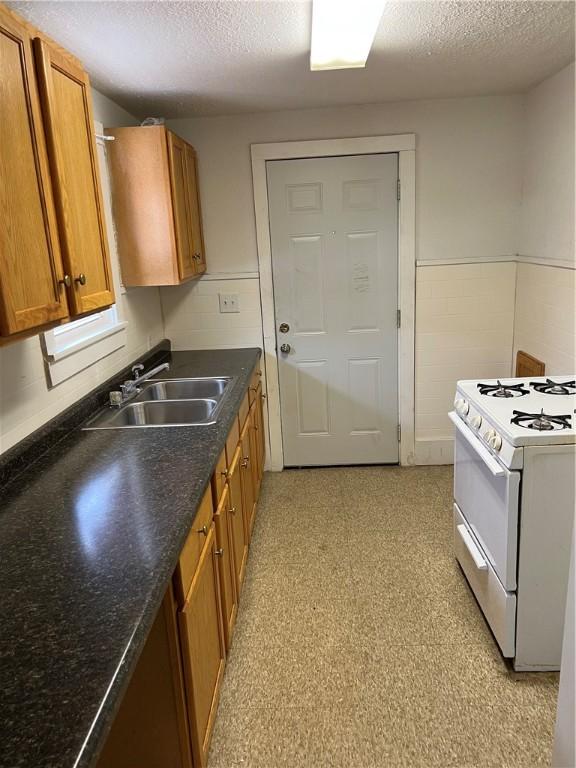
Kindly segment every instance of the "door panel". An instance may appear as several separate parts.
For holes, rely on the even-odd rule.
[[[398,462],[397,319],[398,297],[398,203],[397,198],[398,154],[375,155],[279,161],[267,162],[270,221],[284,457],[285,466]],[[282,322],[290,327],[284,334],[278,330]],[[282,344],[290,346],[286,352],[279,350]]]
[[[69,295],[74,314],[80,314],[109,306],[114,302],[112,278],[105,227],[91,105],[90,84],[87,74],[41,40],[35,39],[35,46],[51,169],[55,182],[54,187],[61,244],[66,268],[73,280]]]
[[[205,766],[225,662],[225,650],[222,626],[218,576],[215,552],[215,531],[211,526],[190,591],[183,609],[179,614],[180,632],[183,650],[183,660],[195,766]]]
[[[174,222],[176,235],[179,273],[182,280],[193,277],[195,273],[195,266],[190,238],[187,192],[188,180],[186,166],[186,143],[172,132],[167,131],[168,147],[174,216]]]
[[[324,333],[324,297],[323,274],[324,266],[322,262],[323,238],[319,235],[302,237],[293,237],[291,241],[292,271],[293,276],[292,295],[292,303],[294,314],[294,334]]]
[[[236,598],[235,571],[231,527],[229,517],[230,504],[228,487],[225,486],[217,509],[214,515],[214,519],[216,535],[216,545],[218,549],[221,604],[224,630],[227,651],[230,647],[237,609]]]
[[[0,7],[0,112],[9,118],[0,120],[0,256],[0,292],[2,297],[0,313],[0,334],[9,335],[65,318],[69,314],[65,291],[58,282],[63,276],[56,221],[32,55],[31,41],[26,31]]]
[[[244,512],[241,475],[242,448],[238,445],[230,467],[228,480],[229,486],[229,500],[230,506],[229,511],[231,522],[232,540],[234,551],[234,561],[236,577],[236,592],[239,599],[247,562],[248,548],[248,543],[244,521]]]
[[[185,151],[188,203],[189,225],[191,247],[194,263],[195,273],[200,274],[206,271],[206,266],[203,237],[202,233],[201,210],[198,186],[197,160],[195,151],[190,145],[186,144]]]

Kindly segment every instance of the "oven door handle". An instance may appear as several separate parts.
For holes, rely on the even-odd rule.
[[[472,536],[464,524],[458,524],[457,529],[458,533],[474,562],[477,569],[480,570],[487,570],[487,563],[482,554],[479,548],[476,544]]]
[[[460,433],[466,440],[481,458],[483,462],[494,476],[501,477],[506,475],[506,470],[491,454],[480,441],[469,429],[455,412],[450,412],[448,415],[451,420]]]

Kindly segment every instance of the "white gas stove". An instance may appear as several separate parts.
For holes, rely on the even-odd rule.
[[[513,658],[516,670],[559,669],[565,599],[575,501],[576,467],[576,376],[570,375],[537,378],[457,382],[455,410],[449,415],[456,428],[455,453],[454,511],[456,556],[505,656]]]

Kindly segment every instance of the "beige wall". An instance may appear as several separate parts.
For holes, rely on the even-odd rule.
[[[521,183],[521,145],[519,141],[523,110],[522,96],[511,96],[421,101],[170,121],[171,127],[195,146],[198,152],[206,246],[210,272],[241,272],[258,270],[250,157],[250,143],[363,136],[400,133],[415,133],[417,138],[417,259],[480,258],[517,252]]]
[[[158,288],[148,289],[132,289],[116,297],[122,319],[127,320],[127,341],[125,346],[52,389],[47,386],[40,340],[38,336],[0,348],[0,452],[4,451],[63,410],[163,338],[163,327]],[[134,118],[102,95],[94,92],[94,107],[95,119],[108,125],[126,125],[135,123]],[[111,224],[108,220],[109,238],[112,258],[117,259]],[[106,191],[108,180],[104,177],[103,182]]]
[[[575,65],[573,63],[535,88],[527,95],[524,128],[523,179],[522,194],[520,254],[543,259],[565,261],[575,265],[574,215],[575,205],[574,178],[575,150],[574,89]]]
[[[574,374],[576,370],[576,273],[573,269],[561,268],[552,264],[576,265],[574,236],[575,224],[574,163],[575,158],[574,91],[575,68],[573,63],[532,90],[527,97],[524,142],[524,164],[521,228],[521,253],[526,256],[549,261],[551,265],[519,264],[516,297],[514,353],[522,349],[546,363],[546,373],[552,375]]]

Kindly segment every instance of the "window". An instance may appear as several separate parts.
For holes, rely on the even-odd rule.
[[[116,305],[106,310],[71,322],[44,333],[44,345],[49,383],[54,386],[67,379],[106,356],[126,345],[126,322],[119,321]]]

